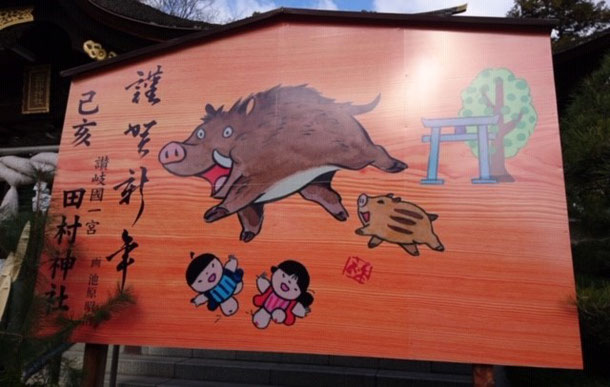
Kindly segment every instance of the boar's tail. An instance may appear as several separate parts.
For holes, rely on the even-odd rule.
[[[374,109],[378,104],[380,100],[382,94],[378,94],[376,98],[374,100],[367,104],[361,105],[350,105],[349,107],[349,111],[351,115],[357,115],[361,114],[366,113]]]

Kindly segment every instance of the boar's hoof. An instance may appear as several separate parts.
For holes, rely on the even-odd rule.
[[[445,248],[442,244],[440,245],[434,249],[437,251],[442,252],[446,249]]]
[[[228,215],[228,211],[226,209],[217,206],[210,209],[204,214],[204,218],[206,222],[210,223],[222,218]]]
[[[338,220],[341,221],[345,221],[348,219],[348,215],[347,212],[343,211],[339,211],[341,212],[332,215]]]
[[[247,243],[248,242],[252,240],[256,235],[255,233],[248,231],[242,231],[240,235],[240,240]]]
[[[358,235],[365,235],[363,230],[361,229],[356,229],[355,232]]]
[[[404,163],[400,161],[396,160],[392,166],[388,169],[386,171],[390,173],[397,173],[402,171],[408,167],[407,164]]]

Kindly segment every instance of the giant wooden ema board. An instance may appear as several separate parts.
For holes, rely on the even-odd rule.
[[[548,34],[285,22],[273,23],[78,76],[72,82],[53,193],[48,242],[57,252],[44,256],[39,291],[49,302],[49,321],[59,312],[78,317],[104,303],[118,286],[131,287],[137,303],[96,328],[87,325],[77,330],[72,340],[86,342],[363,356],[574,368],[582,367],[580,348],[550,47]]]

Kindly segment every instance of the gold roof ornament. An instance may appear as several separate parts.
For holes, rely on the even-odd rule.
[[[88,40],[83,43],[83,49],[88,56],[93,59],[100,61],[109,58],[115,57],[117,54],[113,51],[107,51],[103,48],[101,44],[96,42],[92,40]]]
[[[26,23],[34,21],[33,11],[33,7],[21,7],[19,8],[14,8],[0,9],[0,30],[18,24]]]

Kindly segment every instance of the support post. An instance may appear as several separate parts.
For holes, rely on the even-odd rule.
[[[481,184],[496,183],[496,180],[490,176],[490,160],[489,145],[488,126],[485,124],[477,126],[478,148],[479,174],[479,178],[475,179],[471,179],[473,184]]]
[[[117,378],[118,368],[119,355],[120,345],[113,345],[112,348],[111,365],[110,376],[109,387],[116,387],[116,382]]]
[[[495,380],[493,370],[493,365],[486,365],[474,364],[473,367],[473,387],[495,387]]]
[[[94,344],[86,343],[83,362],[83,377],[81,387],[103,387],[104,381],[108,345],[100,344]]]
[[[431,130],[429,158],[427,172],[427,178],[421,180],[421,184],[442,184],[445,182],[443,180],[437,178],[438,171],[439,159],[441,136],[441,127],[433,127]]]

